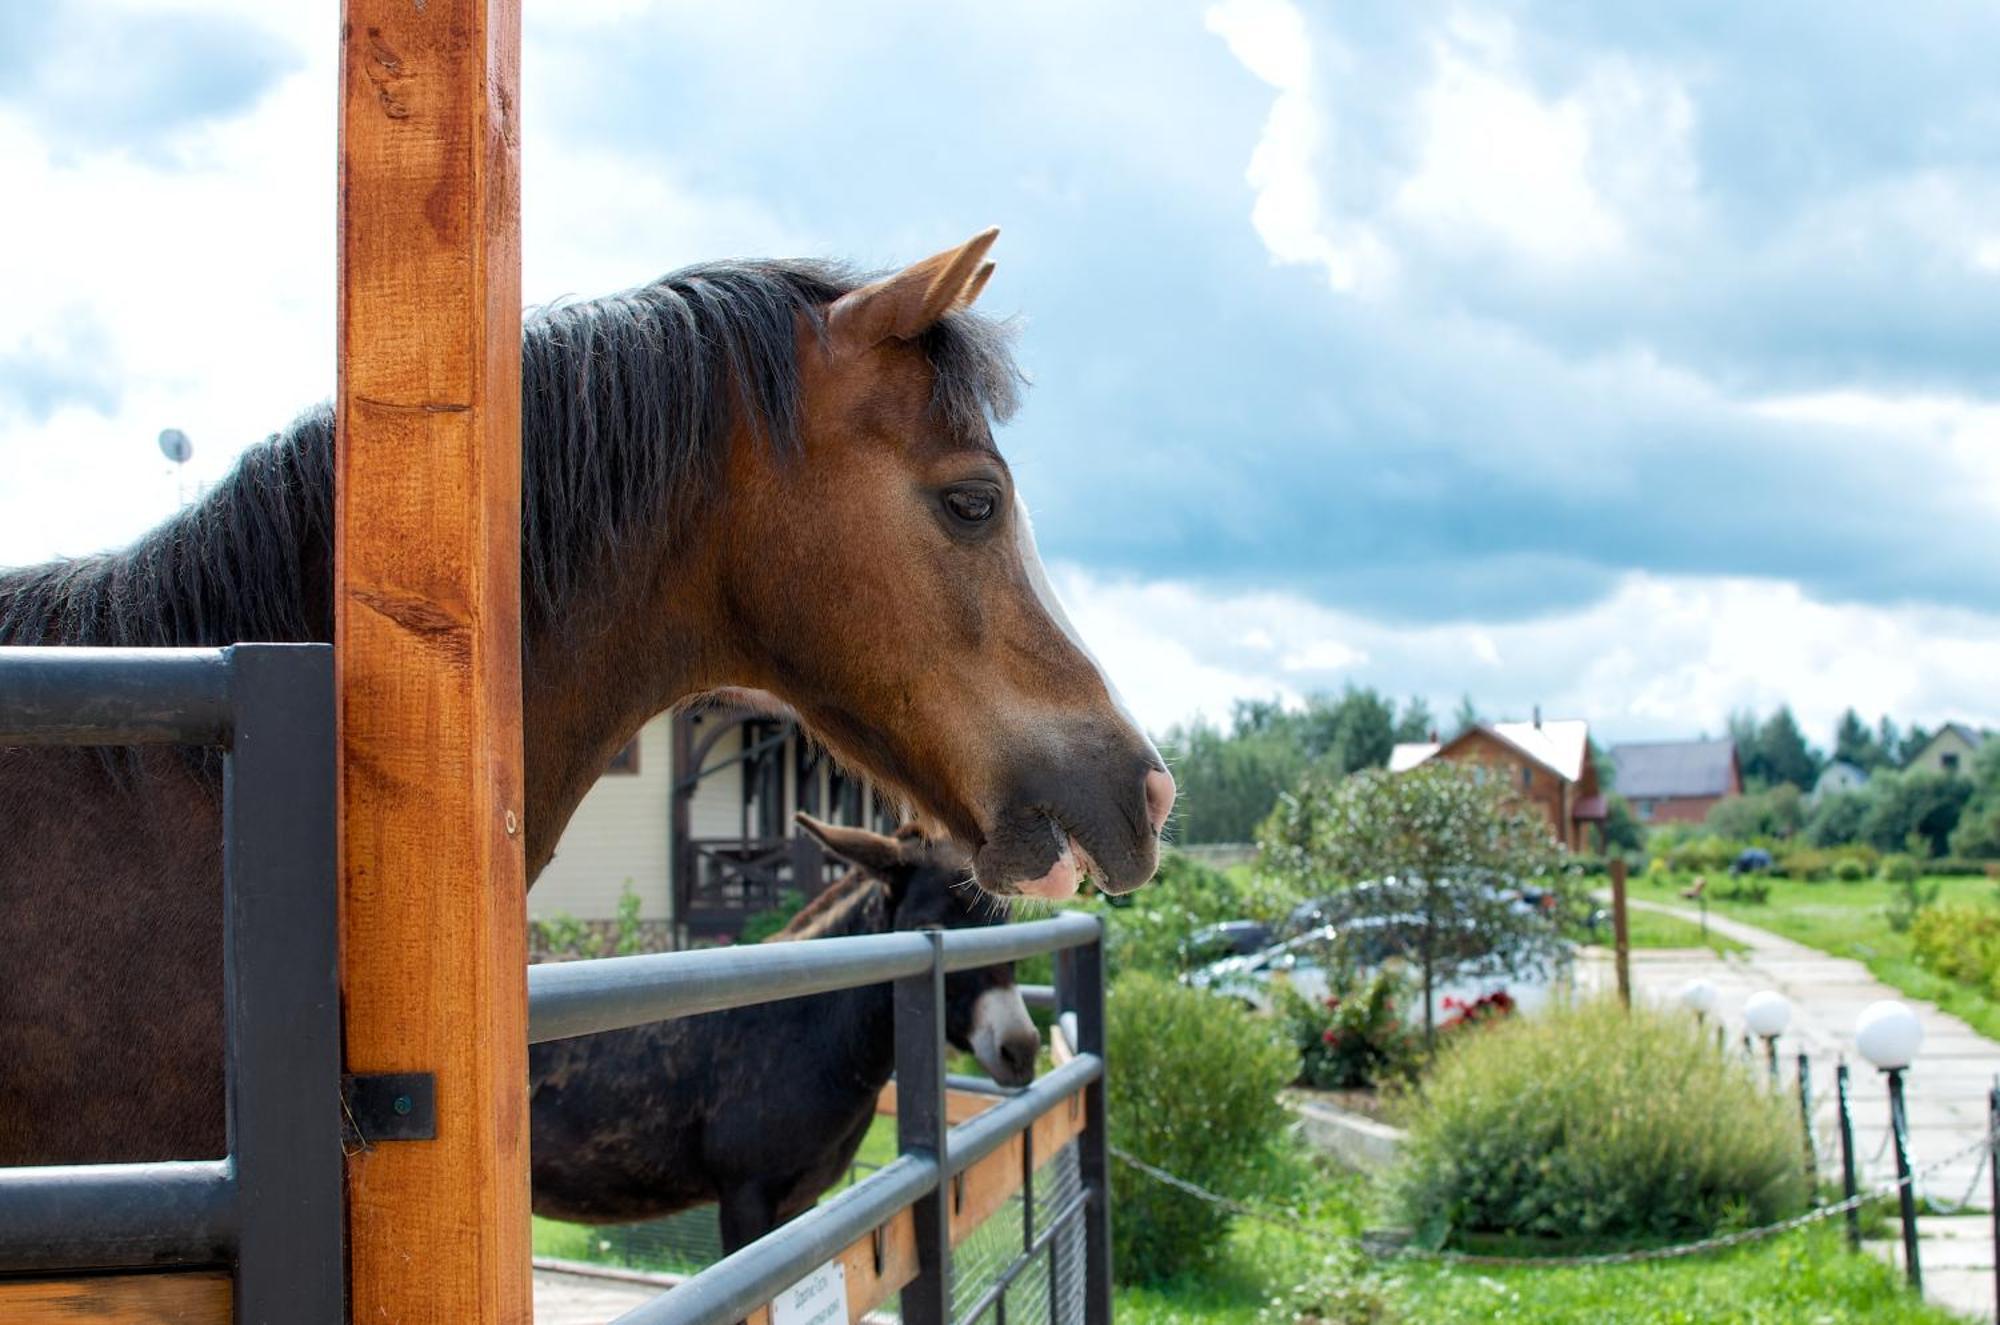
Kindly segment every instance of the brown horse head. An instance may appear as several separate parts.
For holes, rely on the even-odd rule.
[[[992,342],[997,330],[967,310],[994,269],[984,258],[997,232],[993,231],[800,315],[795,336],[801,399],[798,447],[788,455],[741,424],[734,430],[712,519],[713,685],[755,686],[782,698],[835,754],[905,796],[918,817],[971,852],[979,884],[992,893],[1067,897],[1086,873],[1112,893],[1133,890],[1151,877],[1175,782],[1072,627],[1051,589],[1008,466],[995,445],[986,408],[967,406],[949,379],[955,347]]]

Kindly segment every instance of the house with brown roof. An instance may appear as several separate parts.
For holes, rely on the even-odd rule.
[[[1635,818],[1646,824],[1675,822],[1701,823],[1716,802],[1742,793],[1742,772],[1733,740],[1726,739],[1619,744],[1610,749],[1616,790],[1631,805]]]
[[[1582,720],[1542,720],[1539,708],[1530,722],[1479,723],[1464,729],[1450,740],[1397,744],[1392,751],[1389,768],[1398,773],[1435,759],[1469,764],[1479,778],[1499,777],[1547,815],[1553,836],[1568,849],[1579,850],[1588,845],[1586,826],[1604,820],[1605,805],[1588,740],[1588,723]]]

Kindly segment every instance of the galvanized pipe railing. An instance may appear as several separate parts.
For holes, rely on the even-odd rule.
[[[899,1158],[829,1201],[619,1318],[618,1325],[720,1325],[745,1318],[853,1243],[912,1207],[917,1213],[919,1278],[903,1289],[903,1315],[909,1325],[942,1325],[951,1302],[949,1228],[945,1191],[950,1181],[1082,1090],[1098,1117],[1085,1123],[1083,1149],[1102,1149],[1102,1014],[1101,920],[1072,912],[1051,919],[1015,925],[762,944],[691,952],[537,965],[529,970],[530,1041],[537,1042],[875,983],[896,984]],[[1085,1019],[1083,1053],[948,1133],[944,1127],[943,981],[945,975],[1049,952],[1062,954],[1062,992],[1034,990],[1037,1004],[1060,1007]],[[1088,1323],[1103,1325],[1097,1304],[1110,1302],[1105,1157],[1086,1155],[1083,1217],[1087,1273],[1105,1277],[1086,1292]]]
[[[537,1043],[754,1004],[897,980],[922,973],[930,963],[930,947],[922,933],[905,932],[534,965],[529,971],[529,1042]],[[947,973],[994,965],[1095,941],[1099,921],[1080,912],[1039,921],[948,932],[944,935],[944,968]]]

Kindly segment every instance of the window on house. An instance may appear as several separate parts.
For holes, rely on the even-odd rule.
[[[605,770],[606,775],[637,775],[640,771],[640,739],[636,736],[613,755]]]
[[[1960,758],[1957,753],[1946,753],[1941,755],[1941,764],[1944,771],[1949,774],[1955,774],[1959,771]]]
[[[1639,800],[1635,806],[1637,817],[1642,820],[1649,820],[1653,818],[1655,811],[1655,803],[1650,800]]]
[[[1533,769],[1524,766],[1520,771],[1521,773],[1521,784],[1524,789],[1532,789],[1533,783]]]

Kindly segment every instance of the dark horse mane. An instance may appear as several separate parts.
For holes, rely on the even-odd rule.
[[[523,482],[522,540],[524,619],[530,632],[544,631],[579,608],[577,589],[614,558],[714,488],[732,426],[743,420],[782,455],[798,448],[802,396],[795,337],[801,316],[824,338],[823,307],[863,282],[847,268],[805,260],[694,265],[629,292],[539,310],[524,326],[522,398]],[[0,572],[0,643],[128,646],[211,646],[241,641],[325,641],[331,639],[333,416],[322,404],[247,453],[213,492],[122,550]],[[932,409],[945,428],[971,435],[1013,412],[1019,381],[1004,325],[962,310],[944,317],[919,342],[936,375]]]

